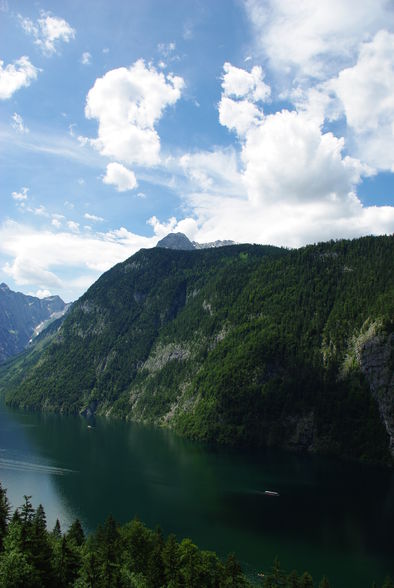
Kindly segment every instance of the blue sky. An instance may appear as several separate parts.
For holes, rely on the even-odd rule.
[[[394,6],[384,0],[301,0],[201,0],[89,1],[38,1],[0,0],[0,279],[16,290],[39,295],[58,293],[66,300],[76,299],[104,271],[143,247],[151,247],[169,231],[181,231],[199,243],[225,238],[240,242],[268,243],[293,247],[333,238],[393,233],[394,221]]]

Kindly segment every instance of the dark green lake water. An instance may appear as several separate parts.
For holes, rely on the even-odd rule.
[[[0,478],[14,507],[20,505],[24,494],[32,494],[35,507],[41,502],[46,510],[49,526],[53,525],[58,516],[65,527],[78,516],[87,530],[92,530],[111,512],[120,523],[137,516],[149,526],[160,525],[165,533],[176,532],[178,539],[188,535],[202,548],[216,550],[221,556],[233,550],[251,575],[269,568],[276,555],[285,569],[309,570],[317,581],[326,573],[334,588],[369,588],[373,579],[382,582],[386,573],[394,574],[394,472],[326,459],[269,451],[258,454],[213,449],[181,439],[167,431],[118,421],[96,420],[92,429],[88,429],[86,420],[81,418],[16,412],[0,407]],[[280,492],[280,497],[268,497],[263,494],[266,489]]]

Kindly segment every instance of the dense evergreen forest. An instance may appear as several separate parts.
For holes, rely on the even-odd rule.
[[[67,531],[63,534],[58,520],[51,532],[47,530],[45,511],[41,504],[34,510],[29,496],[25,496],[24,504],[11,515],[6,492],[0,484],[0,586],[6,588],[221,588],[229,587],[240,588],[259,586],[266,588],[330,588],[330,582],[324,576],[319,584],[314,584],[312,576],[307,572],[299,574],[295,571],[287,573],[281,569],[279,561],[275,560],[270,570],[258,573],[252,578],[246,577],[234,555],[230,554],[223,563],[214,552],[201,550],[188,537],[179,542],[173,534],[165,538],[159,528],[152,530],[136,519],[120,527],[111,516],[92,534],[86,538],[79,519],[75,521]],[[381,588],[394,588],[394,584],[388,576]]]
[[[74,305],[61,325],[54,325],[32,349],[0,369],[0,389],[10,404],[25,408],[89,414],[109,415],[170,426],[183,435],[209,442],[248,446],[277,446],[393,465],[394,445],[393,373],[394,359],[394,236],[333,241],[291,250],[267,246],[239,245],[198,251],[142,250],[104,274]]]

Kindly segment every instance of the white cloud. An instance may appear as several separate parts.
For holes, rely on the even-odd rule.
[[[112,162],[107,165],[106,174],[103,178],[103,182],[106,184],[115,186],[118,192],[122,192],[134,189],[137,185],[137,181],[134,172],[128,169],[121,164],[116,162]]]
[[[4,67],[4,61],[0,60],[0,99],[10,99],[14,93],[21,88],[29,86],[32,80],[36,79],[39,70],[32,64],[27,56],[22,56],[21,58]]]
[[[14,129],[18,132],[22,134],[30,132],[29,131],[29,130],[24,124],[24,122],[22,116],[16,113],[14,113],[12,117],[12,121],[13,121],[11,124]]]
[[[39,284],[42,288],[47,287],[59,288],[62,284],[60,279],[52,272],[44,268],[35,260],[31,258],[31,255],[26,257],[20,257],[14,260],[13,264],[6,263],[2,270],[8,275],[19,285],[24,285]]]
[[[74,221],[67,221],[67,225],[70,230],[77,233],[78,231],[79,233],[79,223],[78,223]]]
[[[394,35],[381,29],[371,41],[366,42],[361,45],[357,62],[354,66],[342,70],[337,77],[329,83],[330,89],[335,91],[341,101],[348,125],[354,133],[360,155],[365,161],[379,169],[394,171]]]
[[[152,223],[156,231],[179,230],[180,223],[191,232],[193,239],[203,242],[218,239],[230,239],[240,242],[254,242],[293,246],[338,237],[354,237],[366,234],[391,233],[394,228],[394,207],[364,207],[356,195],[356,189],[362,178],[373,173],[370,167],[344,154],[345,140],[322,130],[324,106],[318,104],[319,99],[324,103],[324,97],[316,96],[314,109],[299,111],[284,110],[265,116],[262,110],[253,99],[247,99],[251,114],[241,119],[238,112],[224,117],[221,108],[229,91],[243,99],[233,102],[241,108],[250,87],[246,82],[243,86],[238,80],[248,79],[237,73],[236,81],[224,90],[219,110],[220,122],[236,130],[240,141],[241,162],[234,156],[232,167],[223,157],[219,166],[217,153],[187,155],[180,158],[179,163],[191,181],[186,199],[191,215],[181,221],[174,218],[164,224],[153,218]],[[234,191],[229,191],[222,176],[226,172]],[[212,162],[224,173],[212,173]]]
[[[254,104],[247,100],[242,100],[236,101],[223,95],[219,104],[219,120],[222,125],[227,127],[230,130],[234,130],[240,135],[244,135],[253,124],[257,124],[262,119],[263,115],[262,111]]]
[[[242,152],[242,157],[245,167],[245,179],[250,200],[276,203],[283,201],[287,203],[329,200],[334,197],[346,200],[348,195],[360,180],[360,175],[365,171],[359,162],[348,157],[342,158],[344,139],[338,139],[331,133],[322,133],[319,126],[307,119],[301,114],[286,110],[267,116],[259,127],[253,127],[248,131]]]
[[[104,218],[99,216],[93,215],[85,212],[84,217],[85,218],[94,222],[100,222],[104,221]]]
[[[176,47],[176,43],[175,42],[171,42],[169,43],[159,43],[157,47],[160,54],[164,56],[165,57],[169,57],[175,51]]]
[[[100,274],[128,257],[143,247],[149,248],[156,244],[158,237],[143,237],[130,232],[124,228],[106,233],[86,234],[62,231],[41,230],[11,221],[6,221],[0,228],[0,252],[11,259],[1,268],[19,285],[27,286],[31,289],[48,289],[59,294],[66,300],[74,299],[96,280]],[[67,271],[67,277],[63,279],[61,274]],[[69,269],[74,277],[69,278]]]
[[[51,296],[51,291],[47,289],[40,289],[36,291],[35,296],[41,299]]]
[[[252,124],[257,124],[262,120],[263,112],[261,108],[256,105],[256,103],[267,100],[271,92],[270,87],[263,81],[264,75],[262,68],[258,66],[253,67],[251,72],[236,67],[227,62],[223,66],[224,73],[222,80],[222,85],[223,93],[218,107],[219,111],[219,122],[231,130],[235,130],[240,135],[245,134]]]
[[[90,52],[84,52],[81,57],[81,63],[84,65],[89,65],[91,64],[91,60],[92,56],[91,56]]]
[[[75,38],[75,31],[66,20],[55,16],[52,16],[50,12],[41,11],[39,19],[35,22],[28,18],[24,18],[19,14],[19,19],[22,27],[26,33],[32,35],[35,39],[35,43],[45,55],[50,55],[58,52],[58,47],[60,42],[66,43]]]
[[[19,202],[27,200],[29,188],[25,187],[23,187],[20,192],[12,192],[12,198],[17,201]]]
[[[222,80],[222,86],[225,96],[240,98],[247,98],[254,102],[266,100],[270,95],[271,91],[270,87],[263,81],[264,75],[262,68],[259,66],[254,66],[250,72],[234,66],[230,63],[226,62],[223,67],[224,73]]]
[[[34,208],[28,208],[27,210],[37,216],[48,217],[49,217],[49,215],[44,205],[40,205],[40,206],[33,209]]]
[[[391,234],[394,229],[394,207],[364,207],[356,197],[350,195],[344,205],[335,201],[316,201],[289,204],[283,201],[276,204],[257,202],[252,205],[247,199],[222,197],[197,193],[189,195],[189,203],[194,216],[181,220],[185,227],[188,220],[194,228],[190,237],[199,242],[207,242],[219,239],[231,239],[238,242],[249,242],[271,244],[281,246],[298,247],[305,244],[336,238],[353,238],[368,234]],[[180,224],[174,221],[170,229],[177,231]]]
[[[98,137],[89,142],[103,155],[115,158],[126,163],[150,166],[159,163],[160,139],[155,127],[156,123],[160,120],[166,107],[174,104],[179,100],[184,83],[182,78],[169,74],[165,76],[162,72],[158,72],[152,65],[146,66],[143,60],[138,60],[128,68],[123,67],[109,71],[101,78],[96,79],[95,84],[88,93],[85,110],[86,117],[90,119],[97,119],[99,124]]]
[[[60,220],[56,218],[52,218],[51,224],[56,228],[60,228],[62,225],[61,221]]]
[[[299,78],[310,76],[319,79],[327,79],[351,61],[357,51],[359,43],[382,28],[386,28],[394,23],[394,14],[389,2],[385,0],[326,0],[300,0],[296,2],[292,0],[244,0],[246,10],[255,32],[256,47],[269,61],[271,67],[281,76],[290,74]]]
[[[239,164],[235,150],[230,149],[207,152],[199,152],[183,155],[179,160],[179,165],[189,180],[188,190],[199,190],[213,194],[217,194],[238,195],[244,192],[243,179],[238,169]]]

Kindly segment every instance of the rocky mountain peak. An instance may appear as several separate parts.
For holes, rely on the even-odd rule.
[[[226,240],[217,240],[213,242],[205,243],[199,243],[195,241],[191,242],[185,234],[180,232],[176,233],[171,233],[159,241],[156,246],[162,248],[180,250],[188,250],[205,249],[225,246],[234,245],[235,243],[234,241]]]
[[[162,239],[157,243],[156,247],[169,249],[180,250],[194,250],[195,248],[192,242],[188,239],[186,235],[180,232],[176,233],[171,233]]]

